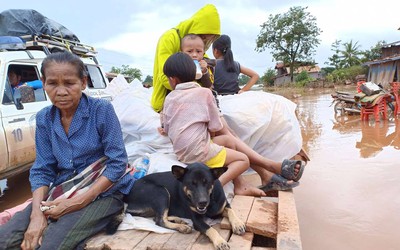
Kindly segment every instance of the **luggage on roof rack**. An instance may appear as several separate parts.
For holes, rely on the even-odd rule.
[[[9,9],[11,10],[6,10],[0,13],[0,36],[13,36],[36,35],[48,35],[54,37],[58,37],[72,41],[80,42],[79,41],[78,37],[71,31],[64,26],[44,16],[40,13],[34,10],[30,9]]]

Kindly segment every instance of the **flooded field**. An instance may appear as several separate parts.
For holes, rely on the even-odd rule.
[[[399,249],[400,241],[399,235],[400,229],[400,180],[400,121],[393,119],[377,123],[371,122],[361,122],[359,116],[339,117],[334,116],[333,107],[329,107],[332,99],[328,91],[319,93],[305,94],[294,100],[298,105],[298,115],[304,140],[303,147],[308,153],[311,159],[307,166],[299,187],[294,188],[303,246],[304,250],[369,249]],[[9,180],[0,182],[1,189],[8,188],[0,199],[0,212],[21,203],[29,198],[28,176],[26,173]]]

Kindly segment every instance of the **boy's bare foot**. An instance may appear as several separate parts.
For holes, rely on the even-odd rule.
[[[234,187],[234,194],[237,195],[251,196],[258,197],[262,197],[266,196],[265,192],[258,188],[250,185],[248,184],[244,184],[246,185],[242,185],[239,187]]]

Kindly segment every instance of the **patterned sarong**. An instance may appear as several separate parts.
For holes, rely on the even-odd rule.
[[[71,179],[64,182],[56,186],[51,188],[48,195],[47,201],[50,201],[63,198],[70,198],[76,195],[76,194],[80,194],[86,192],[91,186],[102,174],[106,167],[106,161],[108,158],[104,156],[84,169],[83,171]],[[128,164],[125,173],[121,178],[127,173],[132,170],[131,169]]]

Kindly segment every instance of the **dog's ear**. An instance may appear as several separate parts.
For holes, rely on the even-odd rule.
[[[187,171],[187,169],[181,166],[178,165],[173,165],[171,168],[171,170],[172,174],[176,177],[174,178],[178,179],[180,182]]]
[[[210,170],[213,175],[215,179],[218,179],[221,175],[227,171],[227,167],[219,167],[217,168],[210,168]]]

